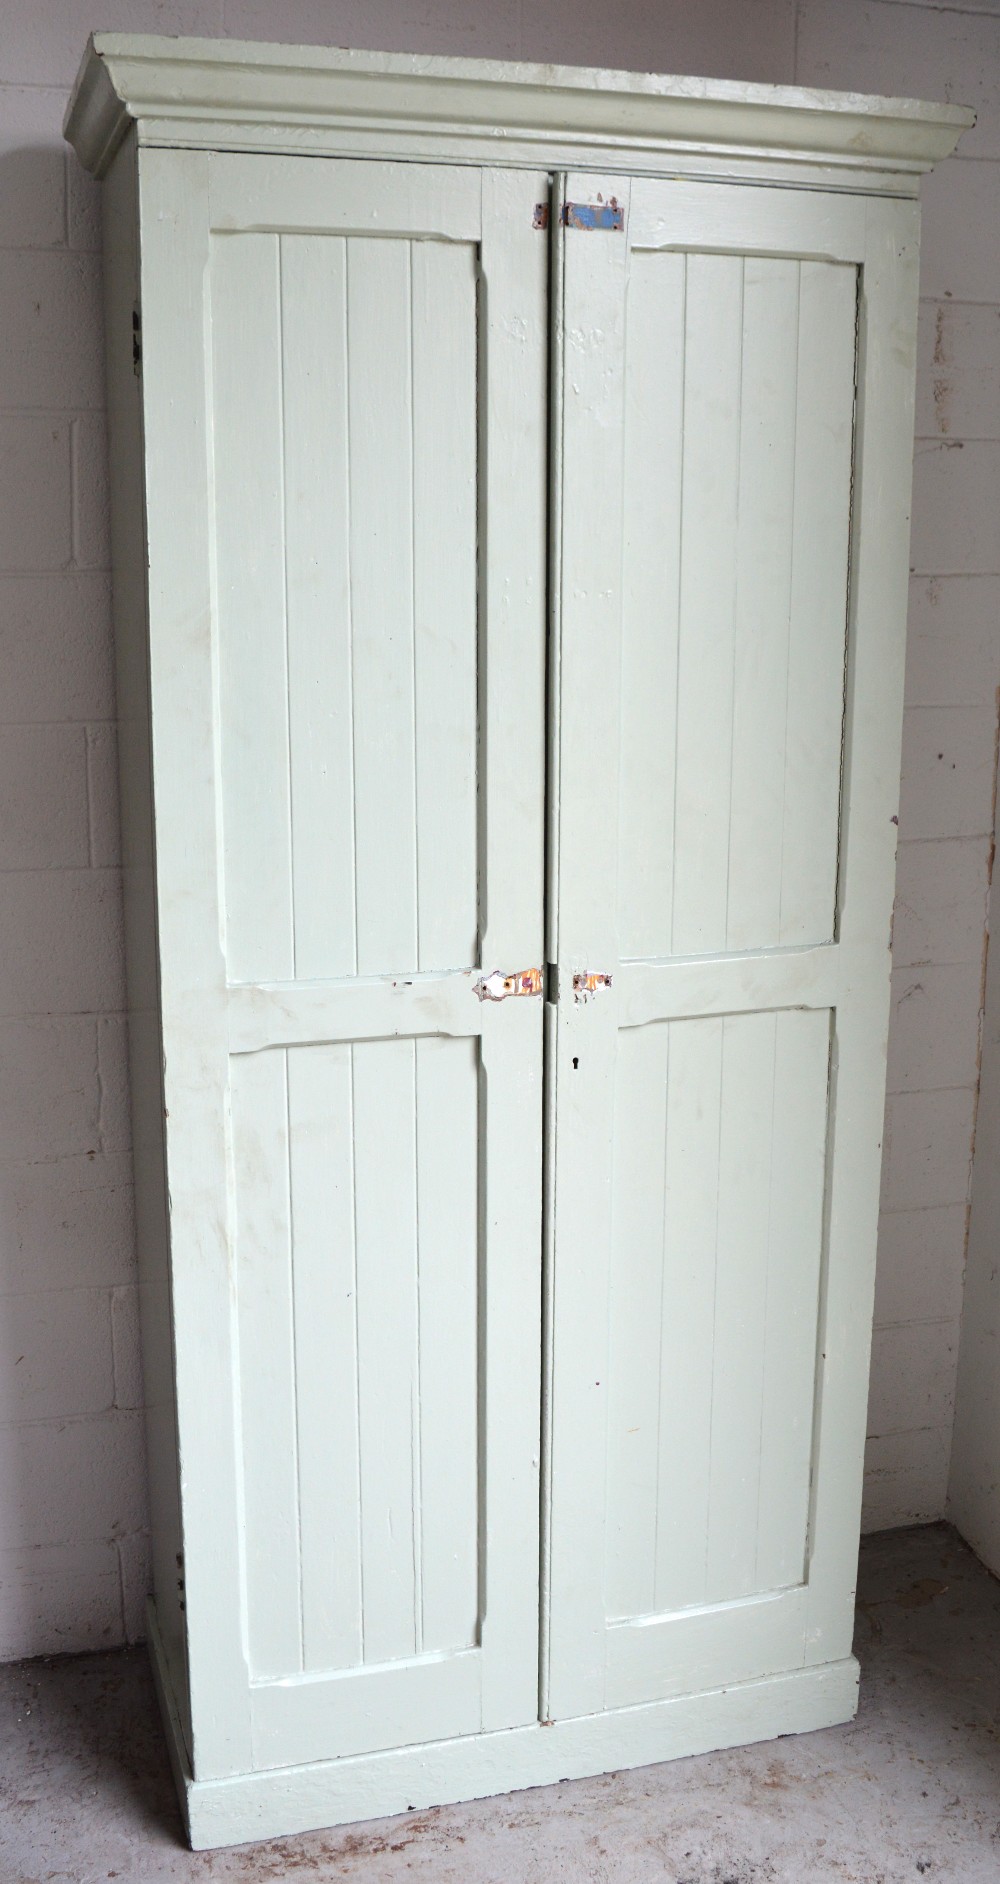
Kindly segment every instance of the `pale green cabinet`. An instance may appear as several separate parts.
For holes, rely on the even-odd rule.
[[[132,1070],[155,1570],[151,1644],[193,1842],[211,1845],[503,1790],[846,1720],[856,1703],[851,1637],[879,1170],[906,583],[920,171],[952,148],[969,115],[949,108],[721,84],[391,56],[105,36],[88,50],[66,128],[82,160],[105,178],[108,348]]]

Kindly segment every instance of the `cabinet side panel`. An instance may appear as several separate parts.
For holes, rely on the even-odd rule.
[[[151,775],[142,409],[141,380],[136,370],[133,323],[139,303],[139,260],[135,139],[130,135],[113,161],[103,191],[107,388],[110,434],[113,580],[132,1127],[154,1590],[159,1626],[184,1730],[190,1744],[188,1687],[183,1610],[183,1567],[179,1499],[174,1361],[168,1269],[168,1225],[163,1136],[162,1050]]]

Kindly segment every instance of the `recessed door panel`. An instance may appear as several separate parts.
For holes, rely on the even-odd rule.
[[[353,1668],[477,1646],[480,1459],[479,1052],[476,1040],[428,1038],[275,1049],[234,1059],[232,1085],[234,1167],[237,1174],[236,1276],[243,1393],[243,1468],[247,1542],[248,1646],[254,1678]]]
[[[427,970],[474,964],[477,944],[477,244],[403,237],[231,231],[214,236],[211,248],[215,480],[227,965],[232,981]],[[255,883],[263,870],[271,887],[267,909],[260,907]]]
[[[638,249],[631,257],[626,315],[619,919],[622,958],[700,954],[828,941],[835,931],[854,395],[857,269],[849,264],[767,256]]]
[[[618,1621],[731,1601],[801,1582],[805,1574],[826,1151],[829,1016],[785,1011],[660,1022],[623,1032],[616,1066],[608,1361],[607,1592],[608,1615]]]

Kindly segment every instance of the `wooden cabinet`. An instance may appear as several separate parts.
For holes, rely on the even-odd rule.
[[[109,36],[92,43],[68,117],[68,136],[105,183],[108,343],[132,1073],[154,1541],[153,1655],[193,1842],[216,1844],[516,1787],[845,1720],[856,1704],[851,1638],[879,1171],[905,606],[920,171],[951,149],[968,115],[945,107],[544,68]]]

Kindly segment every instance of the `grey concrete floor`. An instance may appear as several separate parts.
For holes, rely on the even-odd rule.
[[[933,1526],[869,1538],[862,1549],[856,1645],[863,1669],[859,1719],[848,1726],[738,1750],[366,1825],[217,1852],[192,1854],[184,1846],[146,1660],[141,1650],[20,1663],[0,1669],[0,1880],[5,1884],[184,1884],[191,1879],[233,1884],[352,1879],[353,1884],[538,1884],[555,1879],[607,1884],[809,1884],[813,1880],[853,1880],[860,1883],[1000,1884],[1000,1588],[950,1529]]]

